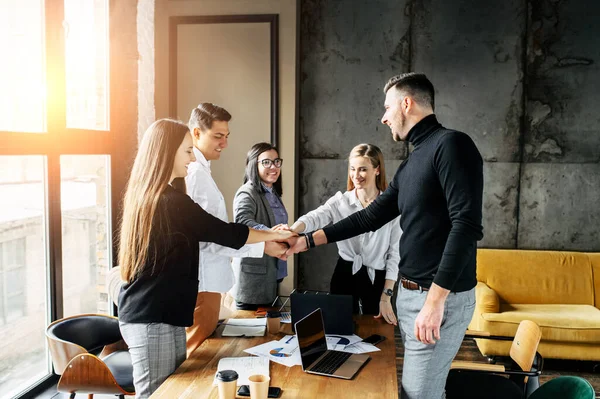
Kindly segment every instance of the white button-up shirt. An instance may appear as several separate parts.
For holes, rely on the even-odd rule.
[[[345,260],[353,263],[352,273],[356,274],[365,264],[369,277],[373,283],[375,276],[375,270],[386,270],[386,279],[396,281],[398,277],[399,263],[400,259],[399,250],[399,243],[402,232],[399,223],[400,215],[374,232],[370,232],[345,240],[337,242],[339,255]],[[348,216],[364,208],[356,195],[356,189],[344,193],[338,192],[323,205],[301,217],[297,220],[306,224],[305,232],[309,232],[320,229],[330,224],[335,223]]]
[[[247,257],[262,258],[264,251],[264,243],[246,245],[237,250],[212,243],[200,242],[199,265],[199,292],[216,292],[223,293],[229,291],[233,286],[235,281],[231,263],[231,257]],[[210,163],[198,149],[193,149],[197,161],[190,163],[188,167],[188,173],[185,179],[188,195],[207,212],[228,223],[226,204],[223,196],[211,175]]]

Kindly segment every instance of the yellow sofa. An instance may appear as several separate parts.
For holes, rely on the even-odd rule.
[[[542,328],[542,339],[537,350],[545,358],[588,360],[600,360],[600,253],[586,253],[550,251],[478,249],[477,258],[476,308],[469,329],[486,331],[493,335],[513,337],[521,320],[532,320]],[[511,341],[480,340],[476,342],[482,354],[488,356],[508,356]]]

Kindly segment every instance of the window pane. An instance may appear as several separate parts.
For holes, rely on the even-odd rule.
[[[0,156],[0,397],[11,397],[31,385],[50,372],[46,348],[45,329],[48,323],[47,308],[47,277],[45,209],[45,192],[44,188],[45,160],[43,156]]]
[[[45,94],[46,90],[44,52],[44,0],[0,0],[0,53],[2,57],[0,64],[0,130],[6,131],[42,133],[46,131],[45,110]]]
[[[65,0],[65,49],[67,104],[67,128],[73,128],[104,130],[108,130],[108,87],[108,0]]]
[[[105,277],[110,264],[109,253],[111,245],[109,215],[109,189],[107,176],[109,176],[109,157],[105,155],[70,155],[60,157],[61,169],[62,241],[64,317],[85,313],[109,313],[107,289],[105,285]]]

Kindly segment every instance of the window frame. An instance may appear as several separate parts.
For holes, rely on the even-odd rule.
[[[110,188],[109,220],[111,224],[109,254],[111,265],[115,266],[117,245],[115,238],[121,211],[121,200],[137,147],[137,82],[138,78],[137,27],[137,2],[128,2],[117,0],[108,0],[108,130],[100,130],[67,128],[65,61],[65,39],[63,26],[64,12],[64,0],[44,0],[44,50],[47,97],[53,101],[46,101],[46,133],[0,131],[0,156],[15,155],[41,155],[46,157],[45,179],[46,195],[45,231],[48,284],[47,310],[50,323],[63,317],[62,215],[61,210],[61,180],[60,155],[108,155],[110,159],[110,173],[107,177]],[[32,396],[57,382],[57,375],[51,373],[19,394],[18,398]]]

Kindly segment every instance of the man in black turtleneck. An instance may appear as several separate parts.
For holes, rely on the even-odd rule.
[[[444,388],[450,365],[458,350],[474,311],[476,276],[476,242],[482,238],[482,198],[483,186],[482,159],[475,145],[467,134],[444,128],[434,116],[434,87],[424,74],[408,73],[391,78],[385,86],[385,113],[381,122],[389,126],[395,141],[409,141],[415,147],[407,159],[398,169],[388,189],[367,208],[333,225],[300,238],[288,253],[306,250],[306,243],[312,246],[339,241],[370,231],[376,230],[399,215],[402,230],[399,271],[401,277],[397,300],[398,318],[405,350],[402,381],[402,397],[410,399],[431,398],[436,399],[445,397]]]

